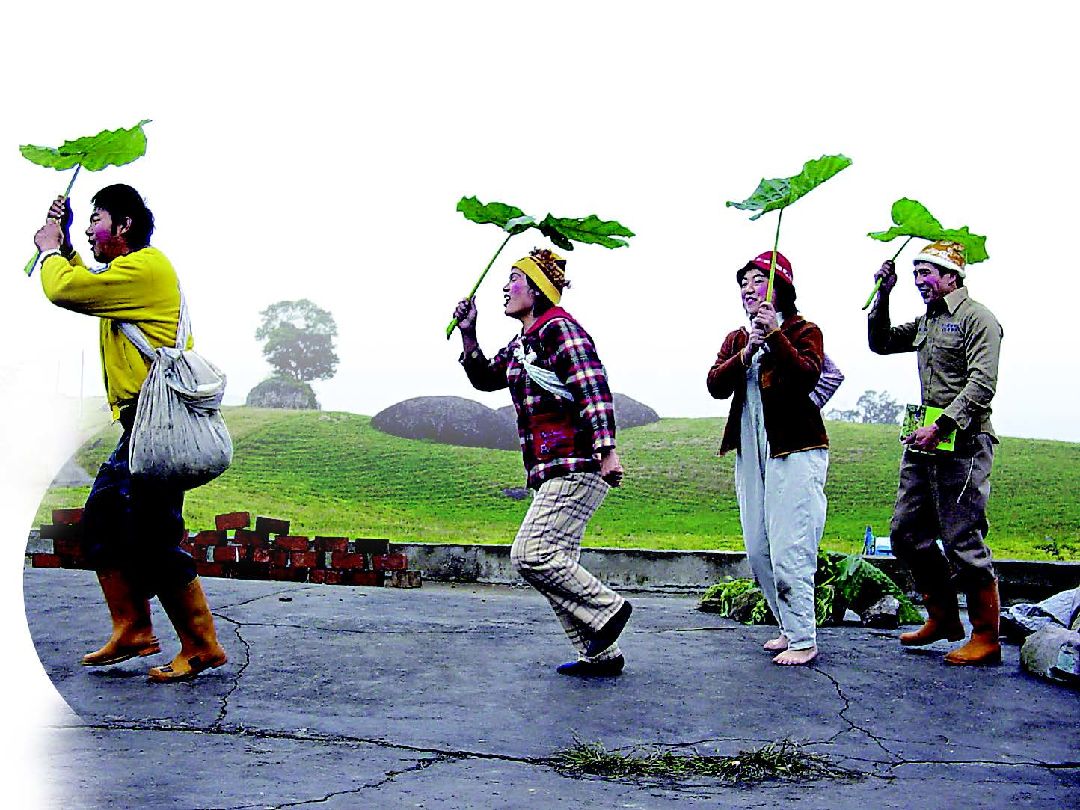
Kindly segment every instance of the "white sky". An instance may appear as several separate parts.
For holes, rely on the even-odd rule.
[[[864,389],[886,390],[902,402],[918,397],[914,356],[878,358],[866,349],[864,304],[876,267],[895,250],[864,235],[888,227],[891,201],[906,195],[922,201],[945,225],[987,234],[990,259],[969,272],[970,293],[993,310],[1006,330],[993,421],[1001,434],[1078,441],[1076,361],[1067,318],[1080,284],[1072,271],[1078,178],[1075,145],[1076,12],[1063,4],[871,3],[576,3],[551,0],[539,6],[501,2],[341,4],[216,3],[17,6],[5,11],[0,44],[4,116],[0,122],[2,321],[6,464],[3,509],[10,547],[3,566],[5,615],[19,617],[22,540],[42,489],[73,444],[54,394],[78,394],[83,356],[86,395],[101,394],[93,320],[52,308],[19,270],[33,251],[32,236],[68,176],[32,165],[17,154],[20,143],[47,145],[150,118],[148,155],[131,165],[80,176],[74,192],[76,246],[83,249],[89,197],[104,184],[126,181],[144,193],[159,222],[153,242],[173,260],[187,292],[199,347],[229,374],[229,403],[238,403],[269,371],[254,336],[260,310],[277,300],[306,297],[332,312],[339,326],[337,377],[315,386],[324,408],[371,414],[406,397],[443,394],[471,397],[498,408],[507,397],[473,392],[456,363],[461,341],[442,337],[451,312],[502,239],[497,228],[468,223],[453,208],[462,194],[519,205],[527,214],[616,218],[638,234],[624,250],[582,246],[569,255],[566,305],[594,336],[614,387],[671,416],[724,415],[727,405],[709,399],[703,380],[725,333],[743,322],[733,273],[747,258],[771,247],[775,213],[756,221],[722,203],[747,197],[761,178],[791,176],[808,159],[843,152],[855,163],[787,211],[779,247],[794,264],[801,311],[823,328],[827,349],[848,376],[830,407],[852,407]],[[517,323],[501,316],[501,288],[509,263],[539,243],[534,231],[514,239],[479,292],[481,344],[491,352],[509,340]],[[23,624],[8,626],[32,700],[6,695],[3,708],[36,723],[56,700],[35,659]],[[901,256],[902,284],[893,298],[894,321],[913,317],[921,306],[908,276],[913,245]]]

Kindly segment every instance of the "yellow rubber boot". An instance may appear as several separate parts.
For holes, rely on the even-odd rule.
[[[84,666],[105,666],[115,664],[137,656],[147,656],[159,653],[161,649],[152,627],[149,601],[144,597],[138,596],[128,580],[121,572],[114,570],[98,571],[98,578],[112,621],[112,633],[106,643],[99,649],[83,656],[80,663]]]
[[[181,650],[170,664],[149,669],[148,677],[151,681],[163,683],[191,680],[204,670],[224,665],[227,660],[226,652],[218,642],[214,622],[198,577],[178,591],[158,595],[176,630],[181,643]]]
[[[997,581],[993,580],[980,588],[968,593],[968,610],[972,628],[971,638],[965,645],[945,655],[946,663],[956,665],[996,665],[1001,663],[1001,649],[999,640],[1000,610],[1000,601]]]
[[[934,594],[923,594],[924,601],[928,614],[928,618],[922,627],[915,631],[901,634],[898,639],[903,646],[924,646],[940,640],[959,641],[965,637],[965,630],[960,618],[956,594],[951,589]]]

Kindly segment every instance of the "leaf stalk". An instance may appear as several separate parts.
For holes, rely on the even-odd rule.
[[[470,299],[474,297],[481,283],[494,263],[514,234],[510,232],[507,236],[486,266],[466,298]],[[454,330],[458,325],[458,318],[453,318],[446,329],[446,337],[448,341],[451,337]]]
[[[24,267],[24,272],[27,277],[31,276],[36,266],[41,254],[40,249],[37,249],[33,257]],[[74,172],[63,195],[65,200],[69,198],[75,181],[82,167],[81,164],[76,164]]]

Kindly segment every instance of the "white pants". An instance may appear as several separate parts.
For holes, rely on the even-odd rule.
[[[747,399],[742,414],[740,448],[735,465],[735,480],[745,546],[752,571],[792,650],[807,649],[816,646],[816,626],[814,585],[818,548],[825,524],[827,505],[824,489],[828,464],[828,450],[821,448],[797,452],[778,458],[770,458],[756,374],[750,373],[747,386]]]

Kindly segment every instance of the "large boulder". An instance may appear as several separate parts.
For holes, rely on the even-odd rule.
[[[446,396],[416,397],[397,403],[374,415],[371,425],[377,430],[403,438],[428,440],[446,444],[507,450],[519,450],[519,442],[515,423],[512,419],[480,403],[460,397]]]
[[[281,376],[274,376],[260,383],[252,389],[247,396],[245,404],[251,407],[306,410],[318,410],[320,407],[314,392],[309,384]]]
[[[649,424],[659,421],[660,417],[652,408],[626,395],[619,393],[612,394],[617,429],[626,429]],[[498,409],[499,413],[506,415],[511,421],[516,423],[516,414],[513,406],[509,405]]]
[[[660,417],[654,409],[624,394],[614,392],[613,399],[617,428],[626,429],[651,424],[659,421]]]

